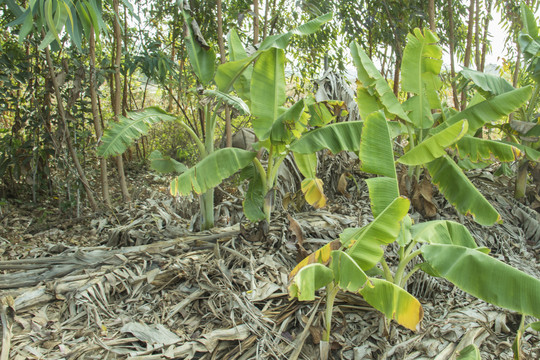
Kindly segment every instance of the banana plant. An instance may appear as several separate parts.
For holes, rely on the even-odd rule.
[[[202,102],[201,111],[204,115],[204,137],[200,138],[181,118],[168,114],[161,109],[153,107],[137,112],[130,112],[105,133],[98,151],[99,156],[119,155],[136,139],[147,132],[150,126],[161,121],[176,121],[189,134],[199,151],[199,162],[191,168],[186,170],[171,182],[170,190],[173,195],[187,195],[193,192],[199,196],[201,219],[201,229],[208,229],[214,226],[214,203],[213,188],[232,175],[238,170],[246,167],[255,159],[256,153],[240,149],[225,148],[215,151],[214,139],[218,116],[223,104],[227,104],[238,110],[241,114],[250,115],[249,96],[245,101],[231,93],[234,87],[239,95],[255,93],[255,98],[262,96],[259,86],[260,78],[266,76],[263,72],[273,70],[263,66],[272,53],[277,54],[285,48],[293,35],[308,35],[318,30],[323,24],[331,19],[331,13],[321,16],[286,33],[268,37],[252,55],[247,56],[234,30],[229,38],[230,61],[219,66],[216,71],[214,50],[208,45],[202,36],[195,21],[191,17],[187,1],[178,1],[187,27],[186,48],[192,69],[199,83],[203,88],[202,95],[215,100]],[[273,88],[274,99],[282,99],[285,95],[284,88]],[[256,74],[255,87],[248,83],[252,72]],[[261,112],[261,106],[252,107],[258,116]],[[247,196],[254,197],[253,192]],[[272,175],[277,173],[277,168]]]
[[[369,114],[364,121],[361,137],[360,156],[363,171],[376,175],[368,186],[374,220],[364,227],[347,229],[336,239],[301,261],[290,273],[289,296],[304,301],[314,300],[316,290],[325,287],[327,302],[325,314],[326,326],[321,350],[326,351],[330,336],[332,309],[335,297],[340,290],[361,294],[372,307],[383,313],[386,317],[409,329],[416,330],[424,316],[420,302],[405,290],[408,279],[417,271],[422,270],[433,276],[445,278],[461,289],[472,295],[498,306],[536,317],[540,314],[540,280],[524,273],[488,255],[488,249],[479,247],[467,229],[462,224],[443,220],[414,224],[408,214],[410,201],[399,194],[390,127],[383,111]],[[398,245],[398,264],[393,268],[385,261],[383,248],[394,242]],[[432,152],[442,151],[448,146],[442,141],[432,141],[430,148]],[[411,266],[412,260],[422,258],[417,265]],[[462,127],[466,122],[458,122]],[[459,130],[466,132],[466,127]]]
[[[357,43],[351,43],[351,49],[359,78],[358,103],[363,117],[374,111],[383,110],[388,118],[400,124],[404,130],[401,135],[408,142],[404,147],[404,154],[396,161],[409,167],[409,177],[413,179],[413,183],[419,180],[423,167],[429,172],[432,181],[446,198],[462,214],[472,214],[477,222],[483,225],[490,225],[500,220],[500,215],[496,211],[467,178],[451,156],[453,151],[458,151],[460,156],[503,161],[513,161],[524,155],[519,149],[509,144],[498,143],[485,139],[473,138],[474,134],[486,124],[503,119],[521,107],[530,97],[533,90],[529,86],[518,89],[514,89],[487,99],[477,99],[461,112],[444,108],[437,93],[441,85],[439,78],[442,61],[442,49],[437,45],[438,37],[430,31],[416,29],[408,35],[401,68],[402,78],[402,89],[411,95],[405,102],[400,103],[375,67]],[[367,162],[371,159],[360,159]]]

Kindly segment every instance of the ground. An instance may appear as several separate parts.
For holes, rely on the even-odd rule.
[[[131,205],[97,214],[83,208],[79,218],[74,218],[72,213],[60,213],[53,204],[36,206],[24,201],[10,201],[0,209],[0,293],[2,308],[2,359],[297,359],[317,359],[323,325],[324,293],[313,302],[302,303],[288,298],[288,275],[299,259],[297,238],[302,236],[308,253],[335,238],[347,227],[362,226],[371,220],[367,189],[360,175],[345,193],[335,191],[326,209],[295,212],[290,205],[285,211],[280,203],[269,226],[241,221],[241,199],[234,189],[223,186],[218,190],[220,201],[216,209],[218,227],[208,232],[193,232],[197,202],[191,198],[173,199],[167,192],[167,179],[142,172],[136,175],[137,199]],[[408,290],[421,301],[425,313],[420,330],[413,332],[393,323],[387,328],[383,317],[355,294],[341,293],[336,300],[332,326],[331,359],[452,359],[466,345],[474,343],[479,346],[483,359],[513,359],[512,347],[521,319],[520,315],[486,303],[462,292],[446,281],[419,273],[409,281]],[[502,215],[503,223],[488,227],[479,226],[471,218],[460,215],[440,196],[436,196],[437,218],[459,221],[468,227],[479,245],[489,247],[493,256],[540,279],[538,221],[535,211],[512,199],[511,179],[492,176],[488,170],[468,175]],[[525,359],[540,359],[539,333],[528,329],[522,336],[522,352]],[[391,245],[387,250],[389,263],[394,255]],[[423,221],[421,214],[412,212],[415,221]]]

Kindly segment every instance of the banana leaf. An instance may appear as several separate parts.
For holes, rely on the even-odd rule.
[[[249,57],[227,62],[218,66],[218,67],[214,80],[220,91],[227,93],[232,90],[233,85],[237,91],[240,97],[245,100],[249,100],[250,94],[250,87],[253,63],[261,54],[260,52],[256,52]]]
[[[218,90],[204,90],[204,94],[211,97],[221,100],[224,103],[229,105],[238,111],[242,115],[250,115],[249,107],[247,105],[242,99],[231,94],[222,92]]]
[[[396,179],[397,178],[394,159],[392,143],[386,120],[382,112],[377,112],[369,115],[365,120],[361,138],[360,151],[361,169],[366,172]]]
[[[195,74],[204,86],[208,85],[214,77],[216,55],[212,48],[207,45],[196,23],[194,24],[190,15],[184,10],[182,10],[188,32],[186,38],[186,47],[191,65]],[[192,27],[196,24],[197,28]]]
[[[474,249],[478,247],[473,237],[465,226],[456,222],[444,220],[434,220],[413,225],[411,228],[411,234],[413,239],[417,242],[432,244],[448,244],[457,245]]]
[[[370,204],[373,216],[376,217],[394,200],[399,197],[399,186],[397,178],[381,177],[377,177],[375,178],[370,178],[365,180],[368,187],[370,200]]]
[[[119,116],[119,121],[112,126],[104,135],[101,140],[101,144],[98,148],[98,156],[107,157],[121,154],[138,138],[148,133],[150,126],[156,123],[164,121],[172,121],[178,118],[167,113],[158,107],[150,107],[140,111],[127,113],[127,117]]]
[[[296,266],[289,274],[289,279],[292,279],[301,269],[310,264],[317,263],[325,265],[329,263],[333,251],[341,248],[341,243],[339,239],[337,239],[325,245],[316,251],[305,258],[299,263]]]
[[[508,162],[516,160],[524,154],[516,147],[497,141],[477,138],[477,137],[466,136],[459,140],[456,145],[458,152],[460,158],[469,158],[472,162],[491,161],[498,160],[502,162]]]
[[[357,293],[364,287],[368,278],[364,272],[352,258],[345,252],[338,250],[336,250],[331,253],[330,269],[333,271],[334,281],[342,290]]]
[[[307,128],[300,121],[305,108],[303,99],[297,102],[280,115],[274,122],[271,128],[270,137],[272,144],[282,143],[283,144],[289,144],[292,140],[301,136],[301,133]]]
[[[506,80],[500,77],[495,75],[482,72],[476,71],[469,69],[465,69],[459,72],[464,78],[472,82],[475,86],[482,94],[486,98],[503,94],[507,92],[515,90],[515,88]]]
[[[434,119],[432,114],[430,105],[425,93],[424,91],[421,95],[415,95],[411,97],[404,102],[402,106],[404,110],[408,112],[408,115],[412,122],[415,128],[420,129],[428,129],[432,127],[434,123]]]
[[[516,89],[483,101],[475,105],[469,107],[455,115],[447,119],[443,124],[447,127],[452,125],[466,118],[469,123],[469,128],[468,135],[474,135],[486,122],[494,122],[503,119],[513,112],[517,110],[525,104],[532,94],[532,86],[527,86],[522,88]],[[433,132],[441,131],[444,127],[439,126]]]
[[[400,232],[400,222],[407,214],[409,210],[410,204],[409,200],[403,197],[397,198],[369,224],[364,227],[357,229],[346,229],[340,236],[340,240],[346,251],[358,264],[365,272],[375,266],[380,260],[384,253],[381,246],[387,245],[396,240]]]
[[[317,178],[307,178],[302,181],[301,185],[301,189],[304,195],[306,201],[315,208],[317,209],[321,208],[325,206],[327,201],[325,194],[324,196],[323,184],[322,180]]]
[[[291,300],[296,297],[301,301],[311,301],[315,299],[315,291],[329,284],[334,278],[332,270],[324,265],[317,263],[312,263],[300,269],[289,286],[289,296]]]
[[[250,91],[251,75],[253,71],[253,65],[249,64],[241,73],[237,78],[233,86],[240,98],[244,99],[245,101],[249,101],[250,97]],[[229,60],[232,62],[249,58],[235,29],[233,27],[228,34]],[[218,84],[218,76],[220,77],[219,84],[223,81],[221,77],[223,69],[218,68],[215,78]],[[219,90],[221,89],[218,85]]]
[[[297,166],[301,174],[306,178],[316,178],[317,166],[318,162],[316,152],[307,154],[293,153],[294,158]]]
[[[484,225],[492,225],[496,222],[500,221],[500,215],[475,187],[454,161],[446,155],[425,164],[432,178],[432,182],[436,185],[448,201],[462,214],[472,214],[478,223]]]
[[[173,173],[180,174],[184,172],[188,169],[185,165],[167,156],[164,156],[159,150],[155,150],[149,155],[148,159],[150,160],[150,167],[154,170],[160,173],[168,173],[166,174]]]
[[[296,153],[305,154],[314,153],[323,149],[328,149],[334,154],[344,151],[358,152],[360,148],[361,135],[363,124],[362,120],[352,122],[343,122],[335,124],[330,124],[304,134],[302,137],[291,144],[290,149]]]
[[[406,153],[398,159],[398,162],[407,165],[413,166],[425,164],[446,154],[446,148],[453,144],[463,137],[467,132],[468,128],[468,124],[466,120],[462,120],[434,135],[429,137]]]
[[[524,314],[540,318],[540,280],[522,272],[490,256],[473,249],[455,245],[446,245],[434,244],[422,246],[422,253],[425,260],[442,276],[464,291],[478,298],[498,306]]]
[[[237,171],[247,166],[253,159],[257,153],[235,148],[224,148],[211,153],[198,163],[172,181],[170,185],[170,190],[172,195],[187,195],[193,191],[199,195],[218,185],[225,179],[231,176]]]
[[[269,135],[269,133],[274,123],[283,112],[282,107],[286,99],[285,78],[285,57],[283,49],[271,48],[261,54],[254,66],[251,82],[251,99],[252,113],[255,118],[252,120],[254,132],[260,140],[265,140]]]
[[[379,103],[378,109],[383,109],[388,113],[410,122],[410,120],[407,115],[403,110],[399,102],[387,82],[374,65],[365,52],[356,42],[351,42],[350,48],[354,63],[357,69],[357,77],[358,79],[366,90],[357,95],[363,97],[368,95],[375,96]],[[369,114],[362,111],[362,103],[365,101],[358,100],[361,116],[362,118]]]
[[[360,293],[369,304],[384,314],[387,318],[395,320],[399,324],[409,329],[414,331],[418,330],[419,325],[423,318],[424,313],[421,304],[416,298],[400,287],[392,283],[382,279],[370,278]]]
[[[531,161],[540,161],[540,151],[539,151],[528,146],[516,143],[504,141],[501,141],[501,143],[509,145],[514,147],[518,149],[523,153],[524,153],[527,158]]]
[[[295,35],[303,36],[312,34],[319,30],[322,25],[329,21],[333,18],[333,13],[328,13],[309,21],[286,33],[269,36],[263,40],[263,41],[260,45],[259,49],[263,51],[268,49],[272,47],[283,49],[285,49],[287,46],[291,37]]]

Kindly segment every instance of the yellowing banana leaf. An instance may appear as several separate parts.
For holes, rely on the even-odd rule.
[[[315,208],[317,209],[321,208],[325,206],[327,201],[325,194],[324,196],[323,184],[322,180],[317,178],[307,178],[302,181],[301,186],[302,191],[304,195],[306,201]]]
[[[361,135],[363,124],[362,120],[352,122],[343,122],[335,124],[330,124],[306,133],[299,139],[292,143],[290,149],[296,153],[307,154],[316,152],[323,149],[329,149],[332,153],[336,154],[342,151],[358,152],[360,147]]]
[[[430,244],[449,244],[458,245],[470,248],[477,248],[477,245],[473,237],[465,226],[456,222],[444,220],[435,220],[433,221],[425,222],[413,225],[411,228],[411,235],[415,241]]]
[[[419,301],[405,290],[394,284],[385,280],[380,279],[370,278],[360,293],[369,304],[384,314],[387,318],[395,320],[399,324],[411,330],[416,331],[423,318],[423,309]]]
[[[503,119],[516,110],[523,106],[530,97],[532,93],[532,86],[526,86],[491,98],[469,107],[448,119],[445,123],[447,127],[467,118],[469,124],[469,129],[468,134],[472,135],[487,122],[494,122]],[[439,126],[440,130],[444,129]],[[439,131],[434,129],[434,132]]]
[[[289,144],[294,139],[300,137],[302,132],[306,130],[306,126],[299,122],[304,110],[304,100],[300,100],[280,115],[273,124],[271,128],[270,139],[273,144],[280,143]]]
[[[293,153],[294,158],[297,166],[301,174],[306,178],[316,178],[317,166],[318,162],[317,155],[314,151],[314,153],[307,154]]]
[[[315,299],[315,291],[329,284],[333,279],[333,271],[324,265],[317,263],[312,263],[302,268],[296,275],[289,286],[289,296],[292,300],[295,296],[301,301],[311,301]]]
[[[346,253],[339,250],[331,252],[331,258],[330,269],[333,271],[334,281],[341,289],[355,293],[358,293],[364,286],[368,278],[364,272],[352,258]]]
[[[507,144],[519,149],[522,153],[524,153],[527,158],[528,159],[532,161],[540,161],[540,151],[536,150],[532,148],[531,147],[516,143],[512,143],[504,141],[501,141],[502,143]]]
[[[481,360],[481,356],[478,348],[473,344],[472,344],[459,351],[459,355],[456,360]]]
[[[361,137],[360,151],[361,169],[366,172],[384,176],[391,178],[397,178],[393,152],[392,142],[387,124],[387,121],[382,112],[377,112],[371,114],[365,119]]]
[[[377,177],[375,178],[370,178],[365,180],[368,187],[370,200],[370,204],[373,216],[376,217],[387,208],[390,203],[400,196],[399,191],[399,185],[396,178],[382,177]]]
[[[491,225],[501,220],[499,214],[475,187],[452,159],[446,155],[425,164],[432,178],[432,182],[436,185],[445,197],[457,210],[463,214],[472,214],[478,223],[484,225]]]
[[[326,265],[330,262],[332,251],[340,249],[341,243],[339,239],[337,239],[327,244],[305,258],[293,269],[289,275],[289,279],[291,279],[303,268],[310,264],[317,263]]]
[[[456,245],[447,245],[433,244],[422,247],[423,257],[438,273],[464,291],[478,298],[498,306],[524,314],[533,316],[540,317],[540,280],[522,272],[490,256],[476,250]]]
[[[467,157],[474,162],[478,162],[487,160],[490,161],[498,160],[502,162],[508,162],[517,160],[520,157],[524,155],[517,147],[497,141],[489,140],[470,136],[466,136],[457,142],[456,146],[460,157],[463,158]]]
[[[274,123],[282,113],[281,108],[286,100],[285,77],[285,57],[283,49],[271,48],[260,55],[254,66],[251,82],[251,99],[252,113],[255,118],[252,121],[254,132],[260,140],[264,140],[268,137]]]
[[[432,136],[429,137],[403,155],[398,161],[403,164],[413,166],[425,164],[446,154],[446,148],[453,144],[463,137],[467,132],[468,128],[468,124],[466,120],[462,120]]]
[[[359,96],[365,96],[369,94],[376,97],[384,110],[388,113],[410,122],[410,120],[407,115],[403,110],[399,102],[386,81],[361,47],[355,42],[351,42],[350,48],[354,63],[357,69],[357,76],[363,87],[366,89],[367,93],[363,91]],[[364,101],[359,101],[359,108],[363,102]]]
[[[247,166],[253,159],[257,153],[235,148],[223,148],[212,153],[171,182],[170,189],[172,195],[188,195],[192,190],[199,195],[218,185],[225,179],[231,176],[237,171]]]
[[[381,246],[387,245],[396,240],[399,234],[401,225],[400,222],[408,213],[410,205],[410,201],[403,197],[398,197],[382,212],[369,224],[362,228],[358,229],[348,229],[340,234],[340,240],[343,246],[348,249],[345,251],[353,258],[365,272],[375,266],[380,260],[383,255],[383,250]]]

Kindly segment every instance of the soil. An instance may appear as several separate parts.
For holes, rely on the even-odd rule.
[[[331,200],[325,209],[314,210],[291,199],[281,202],[270,224],[252,224],[241,218],[241,190],[231,185],[219,188],[220,202],[216,208],[218,226],[211,231],[195,232],[197,202],[195,198],[172,198],[167,191],[168,180],[145,172],[131,178],[137,200],[128,205],[97,214],[83,208],[79,218],[59,211],[53,204],[36,206],[26,202],[10,201],[0,208],[0,297],[2,301],[2,359],[318,359],[323,327],[324,292],[313,302],[299,302],[288,298],[288,274],[304,254],[299,253],[299,237],[308,254],[337,237],[344,228],[364,226],[372,219],[366,185],[360,174],[336,191],[340,171],[325,179]],[[512,347],[522,318],[519,314],[493,306],[464,293],[447,281],[418,272],[408,283],[407,290],[419,299],[424,309],[424,318],[418,332],[410,331],[392,322],[387,326],[384,318],[357,294],[341,293],[336,300],[333,316],[330,359],[454,359],[465,346],[475,343],[479,348],[483,359],[513,359]],[[438,194],[431,200],[438,210],[434,218],[458,221],[467,226],[480,246],[489,247],[492,256],[540,279],[538,213],[512,199],[511,179],[493,176],[488,170],[467,174],[475,184],[502,215],[503,223],[488,227],[480,226],[469,217],[460,215]],[[528,329],[521,337],[522,359],[540,359],[540,338],[538,332]],[[385,253],[390,265],[395,257],[395,249],[390,245]],[[422,214],[412,211],[414,221],[424,221]],[[525,323],[538,321],[527,316]]]

